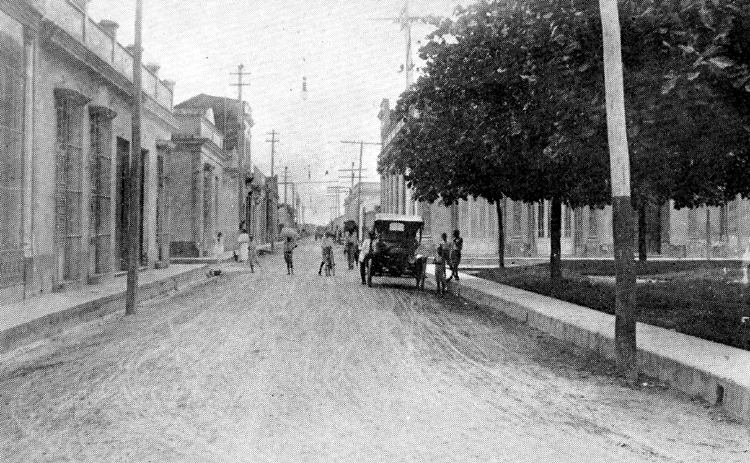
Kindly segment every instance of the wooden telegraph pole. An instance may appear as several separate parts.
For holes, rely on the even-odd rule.
[[[131,151],[129,177],[130,190],[129,195],[129,237],[128,267],[126,293],[126,304],[125,311],[126,315],[135,315],[137,311],[136,307],[137,301],[138,273],[140,262],[140,246],[141,226],[140,222],[141,170],[141,124],[142,102],[142,27],[143,5],[142,0],[136,0],[134,51],[133,62],[133,103],[132,116]]]
[[[605,82],[608,136],[612,188],[614,253],[616,272],[616,287],[615,328],[616,362],[619,372],[632,381],[637,380],[636,347],[635,293],[636,286],[633,251],[634,226],[630,187],[630,167],[625,117],[623,75],[621,53],[621,39],[617,0],[599,0],[603,32]]]
[[[230,85],[238,87],[237,129],[238,173],[238,224],[241,224],[247,215],[243,211],[245,202],[244,179],[244,163],[246,154],[246,150],[244,108],[242,93],[243,86],[248,86],[250,83],[243,83],[243,76],[250,74],[243,72],[244,67],[241,63],[238,67],[238,72],[231,75],[238,75],[238,83]],[[248,233],[252,233],[252,224],[248,223],[246,225]],[[250,171],[252,172],[252,164],[249,160]]]
[[[342,143],[347,144],[360,144],[359,161],[359,175],[357,189],[357,216],[358,236],[358,240],[361,240],[363,238],[362,233],[362,223],[360,223],[361,194],[362,173],[363,151],[365,145],[377,145],[379,146],[383,144],[379,142],[366,142],[361,140],[359,141],[342,141]]]
[[[280,141],[276,138],[279,133],[273,130],[268,135],[271,135],[271,139],[265,141],[271,143],[271,161],[270,172],[271,178],[274,178],[275,148],[275,144]],[[275,218],[277,217],[277,211],[271,211],[271,218],[268,218],[273,222],[270,239],[271,243],[271,251],[273,252],[275,248],[276,231],[277,225]],[[278,184],[276,193],[278,197],[278,195]]]

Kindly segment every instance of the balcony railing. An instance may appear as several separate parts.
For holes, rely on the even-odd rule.
[[[34,0],[33,3],[46,17],[82,43],[131,82],[133,77],[133,57],[131,53],[96,23],[86,16],[85,12],[69,0]],[[147,68],[143,67],[142,75],[143,91],[165,108],[171,111],[173,106],[173,92],[169,87]]]

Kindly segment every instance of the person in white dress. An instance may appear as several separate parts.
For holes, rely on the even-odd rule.
[[[248,248],[249,236],[247,232],[244,227],[240,227],[240,232],[237,238],[237,253],[239,262],[246,262],[248,259]]]

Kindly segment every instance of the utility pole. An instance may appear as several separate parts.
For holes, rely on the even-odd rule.
[[[243,83],[243,76],[250,74],[243,72],[244,67],[241,63],[238,67],[238,72],[231,75],[238,75],[238,83],[230,85],[238,87],[237,133],[237,140],[238,160],[237,164],[238,172],[238,225],[245,219],[246,214],[243,213],[245,192],[244,191],[244,160],[246,153],[245,131],[244,108],[244,104],[242,96],[242,92],[243,86],[249,86],[249,83]],[[252,233],[252,224],[246,224],[249,232]],[[248,159],[248,164],[252,173],[252,163]]]
[[[134,49],[133,70],[133,97],[131,145],[131,153],[129,177],[130,190],[129,199],[129,253],[126,292],[126,304],[125,311],[126,315],[135,315],[137,311],[136,307],[137,301],[138,273],[140,262],[140,244],[141,228],[140,224],[141,178],[141,126],[142,104],[142,32],[143,0],[136,0]]]
[[[281,141],[275,137],[279,134],[274,130],[273,130],[267,134],[271,136],[271,140],[266,140],[266,142],[271,143],[271,161],[270,174],[272,178],[274,175],[274,167],[275,145],[277,143]]]
[[[275,137],[279,134],[274,130],[267,134],[271,135],[271,140],[265,140],[271,143],[271,162],[270,173],[272,180],[274,177],[274,168],[275,144],[280,141]],[[272,228],[270,240],[271,240],[271,250],[273,253],[275,246],[276,232],[277,224],[275,218],[277,218],[277,212],[278,208],[270,213],[272,217],[270,219],[274,222]],[[278,182],[276,182],[276,193],[278,197]]]
[[[366,142],[361,140],[359,141],[342,141],[342,143],[347,144],[360,144],[359,163],[359,181],[357,190],[357,206],[356,219],[358,227],[358,240],[362,240],[362,225],[360,222],[361,194],[362,173],[363,151],[365,145],[375,145],[379,146],[383,144],[379,142]]]
[[[288,173],[288,166],[285,166],[284,169],[284,204],[287,204],[287,193]]]
[[[624,93],[621,51],[621,36],[617,0],[599,0],[603,37],[605,83],[608,137],[612,188],[614,253],[616,272],[615,339],[616,364],[620,373],[624,375],[633,383],[638,377],[636,349],[635,291],[636,287],[633,246],[634,232],[630,185],[630,168],[624,104]]]
[[[378,18],[370,18],[370,20],[377,21],[385,21],[398,23],[405,34],[406,47],[405,54],[405,63],[404,68],[406,76],[406,87],[408,88],[413,82],[413,74],[414,66],[412,54],[412,23],[417,22],[426,22],[430,17],[420,16],[411,16],[409,13],[409,4],[408,0],[405,0],[404,5],[401,10],[398,17]]]

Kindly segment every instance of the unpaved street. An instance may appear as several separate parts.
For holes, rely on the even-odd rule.
[[[750,462],[749,428],[726,420],[716,410],[655,386],[631,391],[609,375],[610,366],[565,346],[516,322],[452,298],[441,299],[412,290],[413,280],[377,280],[378,288],[363,287],[337,250],[337,276],[328,278],[317,276],[318,248],[310,244],[297,249],[295,276],[287,277],[280,254],[264,258],[262,273],[243,273],[235,266],[216,284],[143,305],[137,317],[112,316],[3,357],[0,366],[0,461],[5,462],[399,462],[650,462]]]

